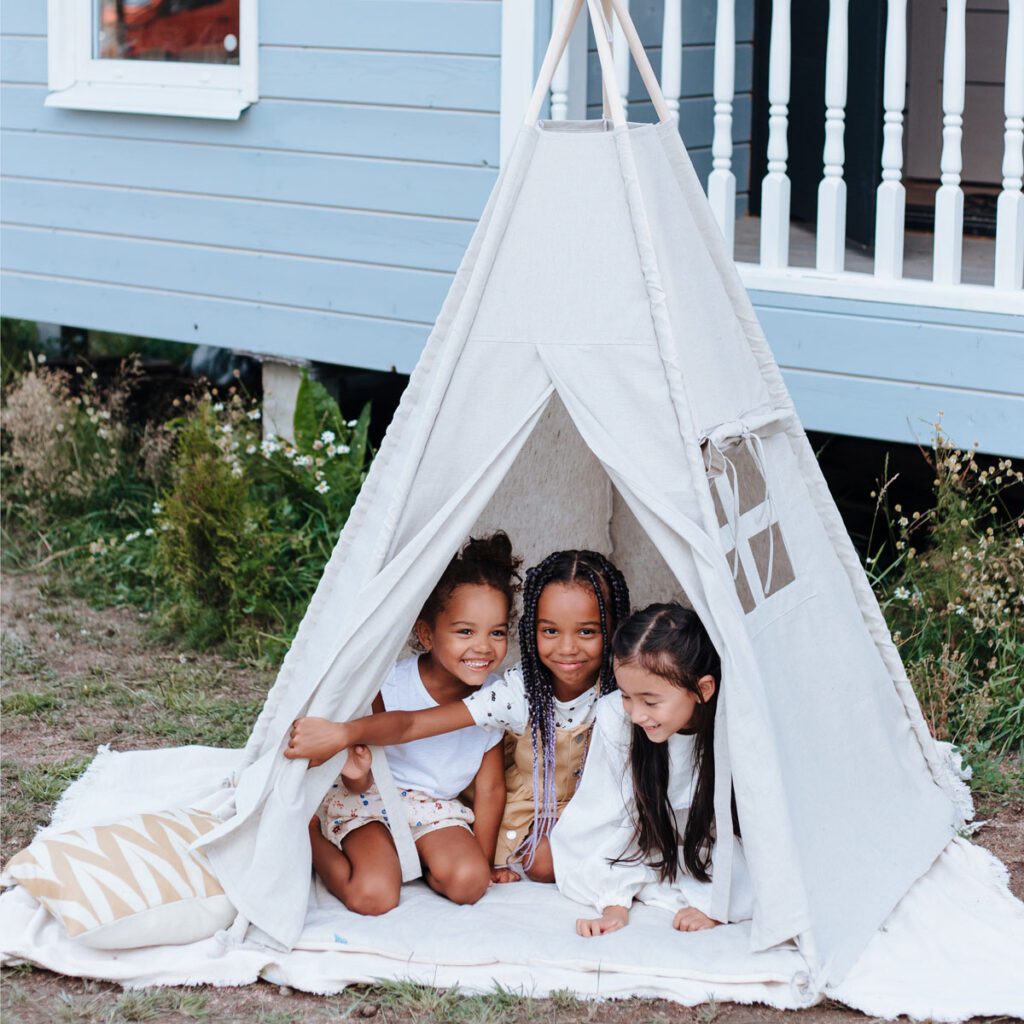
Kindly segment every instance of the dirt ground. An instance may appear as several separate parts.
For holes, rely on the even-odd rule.
[[[191,743],[241,745],[259,709],[273,675],[211,655],[195,655],[153,639],[147,618],[130,609],[96,610],[71,595],[59,576],[5,575],[2,592],[2,857],[4,861],[25,845],[48,816],[64,787],[82,772],[99,744],[108,743],[121,750]],[[800,1024],[854,1024],[869,1018],[830,1002],[796,1013],[714,1002],[690,1009],[662,1001],[637,999],[587,1004],[566,995],[543,1000],[508,993],[476,998],[400,984],[352,989],[336,997],[314,996],[261,983],[240,989],[182,988],[125,992],[115,985],[64,977],[21,964],[4,970],[0,979],[0,1009],[7,1024],[101,1024],[128,1021],[205,1021],[265,1024],[377,1019],[383,1022],[496,1022],[545,1021],[553,1024],[671,1022],[705,1024],[772,1024],[791,1019]],[[1008,865],[1014,894],[1024,899],[1024,795],[978,807],[985,824],[974,837]]]

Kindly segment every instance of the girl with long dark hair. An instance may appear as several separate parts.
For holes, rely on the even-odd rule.
[[[505,735],[507,804],[498,835],[493,881],[502,882],[518,878],[507,866],[521,862],[530,879],[548,882],[555,880],[548,835],[579,784],[599,696],[616,690],[610,636],[629,613],[629,591],[621,572],[602,554],[585,550],[556,551],[526,573],[519,630],[521,663],[506,672],[503,678],[460,701],[421,711],[377,714],[344,724],[309,718],[296,722],[287,756],[324,761],[339,750],[360,745],[401,744],[474,726]]]
[[[564,895],[595,907],[600,917],[576,921],[581,936],[599,935],[625,927],[634,899],[673,911],[675,929],[692,932],[719,924],[709,916],[714,828],[714,734],[721,673],[719,656],[696,613],[678,604],[654,604],[621,623],[613,638],[614,668],[620,693],[600,700],[586,771],[576,797],[550,836],[556,879]],[[752,912],[752,892],[741,849],[737,843],[731,888],[730,919],[747,918]]]

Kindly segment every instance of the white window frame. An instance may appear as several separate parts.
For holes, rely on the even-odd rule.
[[[243,110],[258,99],[257,57],[258,53],[257,0],[240,0],[239,65],[94,58],[93,53],[95,35],[95,0],[48,0],[48,93],[46,106],[74,109],[237,120]]]

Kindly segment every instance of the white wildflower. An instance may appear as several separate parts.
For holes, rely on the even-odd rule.
[[[959,616],[962,616],[966,614],[966,608],[961,604],[957,604],[954,610],[954,613]]]
[[[351,450],[350,446],[346,445],[339,445],[336,449],[337,453],[342,455],[349,454]]]
[[[321,440],[324,445],[331,444],[335,441],[336,437],[333,431],[327,430],[322,433],[320,437]]]
[[[47,363],[47,357],[45,353],[40,353],[37,358],[37,362],[41,365]]]
[[[309,456],[301,455],[293,459],[295,464],[297,467],[306,467],[312,465],[313,459]]]
[[[321,481],[316,487],[315,489],[318,493],[322,494],[326,494],[330,489],[329,485],[325,481]]]
[[[903,586],[898,586],[894,592],[894,597],[898,600],[908,600],[911,596],[909,589]]]
[[[224,407],[223,403],[219,402],[212,405],[212,412],[219,412],[223,411]]]
[[[163,512],[163,506],[159,501],[155,501],[152,506],[152,513],[157,516]]]
[[[320,450],[324,448],[324,442],[319,439],[314,441],[312,446],[314,450]]]
[[[352,428],[356,427],[358,424],[358,420],[351,420],[346,422],[347,427]]]
[[[246,414],[249,420],[258,421],[261,419],[261,412],[257,409],[253,409]]]
[[[155,530],[151,527],[145,529],[144,534],[147,537],[151,537],[155,535]]]
[[[256,445],[250,444],[245,448],[246,454],[251,455],[256,453],[258,449]]]
[[[140,532],[136,531],[132,531],[125,536],[125,541],[130,542],[135,540],[139,538]]]

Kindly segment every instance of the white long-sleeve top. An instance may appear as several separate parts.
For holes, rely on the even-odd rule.
[[[690,905],[710,915],[711,885],[695,879],[687,873],[680,854],[679,870],[675,882],[660,882],[655,869],[640,861],[609,863],[614,859],[635,851],[633,790],[629,761],[631,723],[624,710],[620,693],[612,693],[598,701],[595,724],[583,776],[577,791],[554,828],[550,838],[556,881],[562,894],[578,902],[592,906],[600,913],[613,904],[628,907],[636,899],[674,912]],[[678,835],[683,836],[694,787],[692,736],[677,734],[668,739],[670,768],[668,797],[676,817]],[[739,839],[734,851],[730,903],[730,921],[743,920],[752,917],[753,891]]]

